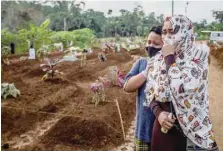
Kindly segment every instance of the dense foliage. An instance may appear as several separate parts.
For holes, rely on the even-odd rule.
[[[57,31],[59,32],[49,30],[48,26],[50,22],[49,20],[45,20],[39,27],[33,24],[30,24],[30,27],[27,29],[22,29],[14,33],[13,33],[6,29],[3,29],[3,30],[1,34],[2,49],[4,46],[8,46],[11,42],[15,43],[16,48],[16,52],[24,52],[28,51],[29,46],[32,41],[36,50],[37,50],[46,46],[50,47],[50,51],[54,49],[53,43],[62,42],[65,48],[69,46],[69,45],[73,40],[73,45],[77,47],[84,48],[90,47],[95,39],[95,36],[93,31],[87,28],[71,31]]]
[[[150,28],[155,25],[162,25],[165,16],[162,14],[158,16],[153,12],[147,15],[145,13],[142,6],[136,5],[132,12],[124,9],[120,9],[120,16],[112,16],[113,11],[110,8],[106,14],[102,12],[91,9],[86,10],[84,6],[88,3],[73,1],[2,1],[1,13],[2,33],[1,32],[2,39],[1,41],[3,46],[8,46],[11,42],[15,43],[16,52],[24,52],[28,50],[30,41],[34,43],[34,48],[39,49],[43,45],[51,45],[57,42],[61,42],[64,44],[64,48],[69,47],[72,40],[73,42],[73,46],[83,48],[91,46],[95,43],[95,37],[101,38],[112,37],[131,37],[137,36],[142,37],[147,35]],[[223,31],[223,13],[220,11],[213,11],[213,15],[217,21],[208,24],[206,20],[194,23],[194,27],[195,31],[198,35],[197,40],[209,39],[209,35],[200,31],[206,30]]]
[[[120,16],[112,16],[112,10],[108,10],[107,15],[102,12],[91,9],[86,10],[84,9],[85,3],[81,3],[73,1],[69,1],[39,2],[35,2],[17,1],[19,2],[11,1],[3,1],[2,4],[2,28],[7,28],[11,31],[16,31],[22,29],[28,29],[30,24],[40,25],[45,19],[50,19],[50,23],[49,28],[54,31],[72,31],[77,29],[88,28],[94,31],[97,37],[111,37],[117,34],[121,36],[130,36],[128,35],[139,36],[146,35],[150,27],[154,25],[162,24],[163,20],[163,14],[157,17],[154,12],[150,13],[149,15],[145,15],[142,6],[139,5],[131,12],[127,10],[123,9],[120,10]]]

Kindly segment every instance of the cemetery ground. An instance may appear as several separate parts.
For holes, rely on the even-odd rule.
[[[40,81],[44,73],[40,67],[40,62],[36,60],[19,61],[20,55],[9,56],[9,60],[13,63],[9,65],[2,65],[2,81],[12,83],[21,91],[21,96],[14,98],[11,97],[4,100],[2,98],[2,144],[9,143],[9,150],[24,151],[32,151],[36,150],[40,151],[51,150],[60,151],[64,150],[68,151],[75,150],[113,150],[127,141],[124,141],[117,107],[114,101],[116,99],[118,100],[122,116],[125,134],[134,123],[135,113],[135,94],[127,94],[123,92],[122,88],[115,86],[105,88],[105,101],[96,106],[92,102],[93,93],[89,90],[89,85],[93,82],[100,76],[102,77],[107,74],[109,67],[116,66],[120,69],[128,72],[135,61],[131,55],[144,55],[144,52],[139,50],[131,52],[132,54],[121,49],[120,53],[110,53],[106,55],[108,62],[100,62],[96,56],[99,50],[95,49],[92,54],[87,55],[87,62],[85,66],[81,66],[80,60],[73,62],[62,62],[57,65],[57,69],[65,74],[60,78],[56,78],[53,80]],[[209,85],[210,113],[213,123],[217,142],[221,151],[223,148],[223,110],[222,112],[223,104],[222,100],[223,96],[223,79],[222,81],[223,70],[218,67],[216,59],[212,56],[209,71]],[[52,54],[49,58],[59,58],[63,56],[61,52],[56,54]]]
[[[108,60],[105,62],[100,62],[97,56],[98,50],[94,50],[92,54],[87,55],[87,61],[85,66],[81,66],[80,60],[73,62],[62,62],[57,65],[57,69],[65,74],[60,78],[56,78],[52,80],[40,81],[44,74],[40,66],[40,62],[36,60],[31,60],[19,61],[20,55],[9,56],[10,65],[3,65],[2,70],[2,81],[15,84],[16,88],[20,90],[21,94],[18,98],[14,98],[10,97],[2,101],[2,143],[9,143],[9,148],[17,150],[30,150],[37,149],[42,150],[60,148],[63,146],[74,150],[83,149],[87,150],[94,149],[102,149],[107,150],[115,147],[123,143],[123,138],[118,111],[114,99],[118,100],[123,120],[124,127],[126,132],[134,119],[135,113],[135,94],[130,95],[123,92],[122,88],[115,86],[105,88],[105,102],[101,102],[96,108],[92,101],[93,93],[89,90],[89,85],[93,82],[100,76],[102,77],[107,74],[109,67],[116,66],[120,69],[128,72],[133,64],[133,60],[130,53],[124,50],[118,53],[111,53],[106,55]],[[62,53],[50,55],[50,59],[63,57]],[[139,53],[145,53],[143,51]]]

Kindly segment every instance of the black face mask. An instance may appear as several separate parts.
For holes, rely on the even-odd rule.
[[[162,49],[160,48],[156,48],[149,46],[147,47],[146,48],[148,54],[150,58],[151,57],[152,57],[156,55],[156,53],[160,51]]]

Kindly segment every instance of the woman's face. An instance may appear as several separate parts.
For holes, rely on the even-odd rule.
[[[178,54],[184,51],[193,45],[193,33],[192,24],[190,20],[186,17],[179,15],[168,19],[167,17],[167,19],[164,23],[162,31],[162,39],[164,42],[164,44],[166,44],[174,46],[176,54]]]
[[[154,32],[150,32],[149,37],[148,35],[147,46],[148,46],[156,48],[162,48],[163,44],[162,37]]]
[[[176,29],[178,30],[174,29],[173,28],[173,27],[170,21],[165,21],[163,26],[162,33],[162,39],[165,45],[166,44],[167,44],[175,46],[175,48],[180,45],[177,44],[179,44],[178,41],[182,41],[182,35],[180,34],[178,34],[179,28]]]
[[[174,28],[173,30],[172,25],[170,21],[168,21],[164,22],[164,23],[162,31],[162,38],[164,41],[164,38],[168,37],[166,38],[171,38],[172,35],[174,35]]]

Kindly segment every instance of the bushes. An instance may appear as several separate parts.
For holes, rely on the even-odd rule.
[[[209,36],[207,35],[202,35],[198,36],[196,40],[209,40]]]
[[[30,26],[28,30],[27,29],[23,29],[18,31],[18,36],[22,38],[26,41],[27,45],[28,45],[28,40],[29,42],[33,42],[34,46],[34,47],[36,50],[40,48],[44,43],[45,45],[51,43],[50,39],[49,38],[49,37],[52,32],[48,29],[49,23],[50,25],[50,20],[47,20],[43,22],[39,27],[33,24],[30,24]],[[28,50],[29,46],[27,48]]]
[[[34,43],[34,47],[35,49],[39,49],[40,48],[42,44],[47,43],[47,44],[50,43],[49,34],[50,36],[51,31],[47,29],[50,22],[51,21],[47,20],[43,22],[39,27],[32,24],[31,23],[29,29],[22,29],[15,33],[10,33],[12,32],[7,31],[7,29],[3,29],[3,31],[1,35],[2,37],[1,41],[3,46],[10,46],[8,45],[12,42],[15,43],[15,47],[16,53],[20,53],[27,52],[29,48],[28,41],[33,41]]]
[[[10,44],[10,43],[14,43],[15,45],[16,53],[24,52],[28,50],[28,44],[26,40],[25,41],[24,37],[20,37],[17,33],[12,33],[7,30],[8,29],[3,29],[1,35],[1,39],[2,47],[7,46],[11,45]]]
[[[9,46],[11,42],[15,43],[15,47],[16,53],[22,53],[27,52],[29,48],[28,43],[28,41],[33,41],[35,50],[37,50],[43,46],[41,45],[50,45],[49,48],[54,43],[61,42],[63,43],[65,48],[68,47],[68,46],[71,41],[75,42],[72,44],[76,47],[85,48],[92,46],[93,42],[95,42],[95,36],[93,31],[87,28],[71,31],[65,31],[53,32],[48,29],[49,23],[50,25],[50,20],[45,20],[40,26],[36,26],[32,24],[31,23],[29,29],[24,29],[17,31],[19,32],[13,33],[9,32],[7,29],[3,29],[1,35],[2,40],[1,38],[2,47],[5,46]]]
[[[18,96],[20,96],[20,91],[17,89],[16,88],[13,82],[12,84],[6,83],[2,83],[1,86],[1,91],[2,89],[1,93],[1,97],[5,99],[9,96],[13,96],[15,98]]]
[[[9,29],[3,29],[1,33],[1,42],[2,46],[9,46],[10,43],[14,41],[16,41],[17,37],[17,35],[13,34],[12,33],[7,30]]]
[[[93,31],[87,28],[85,28],[83,29],[71,31],[61,31],[56,33],[52,35],[51,39],[56,42],[59,42],[60,39],[64,44],[65,48],[66,48],[68,43],[71,41],[73,41],[73,46],[78,47],[82,48],[81,49],[85,48],[90,47],[90,46],[95,39],[95,36]]]
[[[70,41],[73,41],[73,46],[78,47],[80,47],[82,49],[90,46],[92,42],[95,38],[94,32],[91,30],[87,28],[85,28],[83,29],[71,31],[65,31],[53,32],[53,33],[50,38],[53,42],[61,42],[63,43],[65,48],[67,48],[69,44]]]

